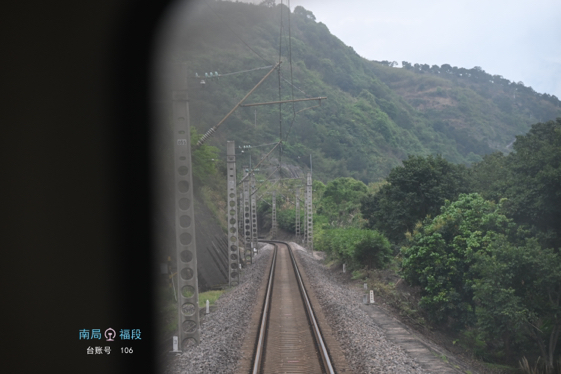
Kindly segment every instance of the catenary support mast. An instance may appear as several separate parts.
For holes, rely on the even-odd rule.
[[[307,214],[307,244],[308,250],[313,251],[313,222],[312,199],[312,176],[310,172],[308,172],[307,177],[307,188],[306,186],[307,192],[306,200],[307,206],[306,205]]]
[[[196,250],[195,223],[193,205],[191,149],[190,136],[189,109],[187,93],[187,67],[185,63],[173,65],[174,73],[174,85],[172,93],[172,106],[174,137],[175,213],[175,227],[178,285],[178,322],[179,340],[182,348],[187,344],[194,343],[198,344],[200,340],[200,331],[198,299],[197,263]]]
[[[251,214],[249,182],[249,178],[247,178],[247,172],[244,177],[243,186],[243,208],[244,230],[244,238],[245,244],[244,257],[244,261],[246,265],[252,263],[252,250],[251,246],[252,244],[251,221]]]
[[[277,230],[276,211],[276,191],[273,191],[272,194],[272,226],[271,230],[272,234],[272,239],[275,239],[276,237]]]
[[[229,286],[235,286],[239,284],[239,241],[238,212],[236,176],[235,141],[227,141],[227,199],[228,203],[227,207],[228,211],[228,238]]]
[[[295,221],[296,241],[298,243],[300,243],[300,193],[300,189],[301,188],[297,187],[295,192],[296,196],[295,205]]]
[[[256,250],[258,246],[258,236],[257,219],[257,215],[256,211],[257,207],[256,198],[256,185],[255,176],[253,172],[251,174],[251,197],[250,201],[251,205],[251,238],[252,256],[254,255]]]

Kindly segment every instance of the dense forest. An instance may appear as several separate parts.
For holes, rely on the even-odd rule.
[[[270,170],[281,163],[284,176],[299,176],[313,165],[314,248],[326,252],[328,260],[346,264],[356,278],[364,278],[393,307],[420,326],[446,332],[468,353],[483,361],[515,367],[523,356],[549,374],[558,365],[561,324],[561,193],[561,103],[555,96],[536,93],[532,88],[496,75],[488,75],[480,66],[471,69],[413,63],[365,60],[334,36],[309,10],[297,6],[292,13],[284,6],[264,2],[260,5],[217,1],[199,6],[178,38],[173,59],[189,63],[190,102],[193,144],[211,127],[218,123],[257,83],[280,58],[284,63],[246,101],[252,103],[326,96],[319,107],[315,102],[237,108],[205,146],[195,149],[193,156],[195,182],[202,200],[220,216],[219,196],[226,194],[223,157],[227,139],[240,146],[239,165],[246,169],[282,139],[282,146],[257,171],[257,181],[266,180]],[[287,233],[295,233],[294,189],[302,186],[299,178],[277,183],[277,223]],[[259,193],[258,215],[262,234],[271,227],[271,194],[266,186]],[[391,283],[381,281],[381,272],[389,272],[400,281]],[[407,294],[417,294],[417,299],[407,296],[395,286],[401,281],[408,284]]]
[[[329,32],[328,27],[315,19],[313,13],[299,6],[291,13],[285,5],[270,6],[217,1],[205,3],[193,10],[185,28],[177,36],[174,60],[188,62],[190,77],[191,122],[201,135],[216,124],[249,92],[280,58],[282,62],[279,72],[274,72],[245,102],[254,103],[325,96],[319,107],[317,101],[302,102],[273,105],[239,108],[224,122],[210,142],[224,152],[226,140],[235,140],[237,144],[258,145],[276,142],[282,138],[282,162],[309,168],[309,154],[314,159],[314,176],[326,182],[338,176],[352,177],[367,183],[382,180],[409,155],[439,154],[449,161],[460,164],[467,164],[481,160],[481,156],[497,151],[509,152],[515,136],[527,132],[532,123],[554,119],[561,114],[561,103],[554,96],[538,94],[520,82],[514,83],[499,76],[491,76],[478,67],[467,69],[443,65],[439,67],[403,62],[403,68],[397,68],[394,63],[369,61],[361,57]],[[253,150],[255,159],[267,152],[264,148]]]

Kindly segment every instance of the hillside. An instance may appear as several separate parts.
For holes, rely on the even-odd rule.
[[[497,150],[508,152],[515,135],[526,133],[533,122],[549,120],[561,115],[561,103],[553,96],[539,94],[520,83],[513,83],[500,76],[490,76],[480,68],[466,69],[445,65],[432,67],[404,62],[402,68],[392,67],[392,63],[365,60],[330,33],[327,26],[315,20],[312,12],[298,6],[290,15],[287,6],[269,6],[217,1],[201,5],[191,12],[184,28],[177,37],[173,58],[189,64],[191,122],[201,134],[220,121],[259,81],[281,57],[282,63],[280,77],[275,71],[245,102],[253,103],[323,96],[329,97],[317,107],[304,109],[316,105],[317,100],[283,105],[279,116],[279,104],[240,108],[228,118],[209,142],[224,152],[226,140],[235,140],[238,145],[253,145],[251,155],[255,161],[270,148],[255,146],[284,140],[282,162],[309,168],[309,154],[313,154],[314,176],[325,181],[342,176],[350,176],[367,183],[385,178],[390,170],[409,155],[440,154],[453,163],[469,163],[480,160],[480,156]],[[205,72],[218,72],[219,76],[204,78]],[[205,78],[204,89],[199,82]]]

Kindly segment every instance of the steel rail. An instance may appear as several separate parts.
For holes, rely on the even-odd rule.
[[[316,338],[316,342],[320,350],[320,356],[323,362],[325,368],[329,374],[334,374],[335,372],[331,362],[327,348],[324,341],[318,324],[313,312],[313,309],[304,286],[302,278],[292,250],[288,244],[289,251],[293,264],[298,280],[298,282],[302,296],[305,302],[307,312],[313,327],[313,331]]]
[[[266,332],[267,328],[266,327],[268,320],[269,311],[270,307],[270,302],[276,262],[277,252],[278,249],[276,244],[273,244],[275,247],[267,288],[263,310],[261,320],[258,339],[256,347],[255,356],[252,373],[256,374],[259,373],[263,356],[265,339]]]
[[[275,243],[286,245],[288,249],[299,286],[300,292],[304,302],[305,308],[314,336],[324,368],[328,374],[336,374],[336,373],[331,362],[327,348],[323,339],[322,334],[316,319],[297,264],[292,250],[287,242],[270,240],[262,240],[261,242],[269,243],[275,245],[275,250],[273,262],[276,262],[276,254],[277,248]],[[255,364],[253,368],[252,374],[258,374],[260,369],[261,357],[257,356],[258,351],[262,356],[263,350],[259,342],[256,351]],[[267,306],[270,299],[269,293],[272,288],[272,275],[269,280],[265,305]],[[260,338],[263,333],[263,329],[267,322],[263,319],[261,323]],[[264,316],[266,315],[264,306]],[[273,268],[271,274],[275,271]],[[256,364],[258,360],[259,365]]]

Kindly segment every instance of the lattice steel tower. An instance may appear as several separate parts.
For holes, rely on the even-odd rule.
[[[276,191],[273,191],[272,194],[272,226],[271,230],[272,234],[272,239],[275,239],[276,237],[277,230],[276,211]]]
[[[237,201],[236,171],[235,148],[235,141],[227,141],[227,180],[228,222],[228,240],[229,282],[229,286],[235,286],[239,284],[239,235]]]
[[[296,188],[295,194],[296,192],[295,211],[295,221],[296,241],[298,243],[300,243],[300,188]]]
[[[244,177],[243,184],[243,208],[244,230],[244,241],[245,245],[244,256],[244,262],[247,264],[252,263],[252,251],[251,244],[252,246],[251,235],[251,214],[249,180],[248,173],[246,172]]]
[[[307,193],[306,199],[307,207],[306,205],[307,217],[307,245],[309,250],[313,252],[313,223],[312,200],[312,176],[309,171],[307,174],[307,185],[306,189]]]
[[[174,65],[174,89],[172,93],[172,107],[174,138],[175,212],[175,226],[178,284],[178,319],[179,341],[182,347],[190,342],[200,343],[200,332],[198,298],[197,264],[196,251],[195,224],[193,205],[191,149],[190,134],[189,111],[187,92],[187,67],[185,63]]]
[[[251,174],[251,197],[250,201],[251,207],[251,237],[252,257],[254,254],[254,249],[257,249],[258,245],[258,236],[257,217],[256,210],[257,206],[256,201],[256,189],[255,176],[253,172]]]

